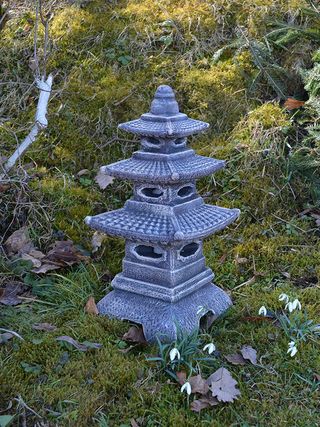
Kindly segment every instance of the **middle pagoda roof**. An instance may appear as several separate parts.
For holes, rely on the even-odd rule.
[[[146,182],[151,181],[155,183],[166,184],[173,184],[178,182],[189,181],[211,174],[224,167],[225,161],[200,156],[195,154],[194,150],[190,149],[179,152],[168,154],[153,153],[140,151],[137,152],[129,159],[124,160],[102,167],[101,171],[109,175],[138,182]]]

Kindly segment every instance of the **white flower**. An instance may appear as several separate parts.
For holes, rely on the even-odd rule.
[[[285,309],[289,309],[288,310],[290,313],[294,311],[294,307],[292,302],[290,302],[286,304]]]
[[[190,395],[192,390],[191,389],[191,384],[189,382],[185,382],[182,386],[180,390],[182,392],[186,391],[187,394]]]
[[[288,349],[287,353],[289,353],[292,358],[295,354],[296,354],[298,350],[296,346],[294,341],[291,341],[288,345],[289,349]]]
[[[295,299],[295,300],[286,304],[285,309],[289,309],[288,310],[290,313],[294,311],[296,309],[302,310],[301,309],[301,304],[299,300],[297,299]]]
[[[171,362],[175,360],[177,358],[179,361],[180,359],[180,353],[177,348],[173,348],[170,352],[170,354],[169,352]]]
[[[293,308],[296,309],[296,308],[300,310],[301,310],[301,304],[299,300],[297,299],[295,299],[292,303]]]
[[[208,353],[211,354],[216,350],[216,346],[212,343],[208,343],[210,344],[206,344],[203,348],[203,352],[204,351],[208,350]]]
[[[287,304],[289,301],[289,296],[287,294],[283,293],[281,295],[280,293],[279,300],[280,301],[285,301]]]
[[[267,310],[265,306],[261,306],[258,313],[259,315],[266,316],[267,314]]]

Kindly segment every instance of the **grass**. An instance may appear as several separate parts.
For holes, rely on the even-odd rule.
[[[137,146],[137,140],[115,130],[118,123],[135,118],[147,111],[157,84],[170,84],[176,89],[181,110],[193,117],[210,122],[210,131],[189,141],[199,154],[227,159],[226,170],[198,181],[198,189],[207,202],[242,209],[240,220],[223,232],[206,240],[204,249],[208,265],[215,271],[217,284],[230,293],[234,302],[233,308],[210,328],[206,340],[212,339],[220,353],[211,369],[226,366],[240,385],[241,397],[234,403],[203,411],[198,415],[191,412],[179,386],[146,358],[156,355],[156,347],[138,347],[123,353],[122,335],[129,328],[127,323],[85,314],[84,306],[90,295],[98,301],[110,287],[109,276],[120,271],[124,245],[122,240],[109,237],[89,264],[40,277],[14,267],[4,257],[0,267],[1,283],[11,279],[22,280],[29,285],[38,301],[27,301],[16,307],[1,307],[0,326],[21,334],[25,341],[15,338],[0,346],[0,410],[16,416],[12,425],[23,425],[25,416],[28,425],[77,426],[128,426],[133,418],[142,426],[288,426],[315,427],[320,424],[318,383],[313,379],[320,367],[319,342],[310,340],[303,344],[294,358],[286,354],[288,339],[281,329],[266,321],[254,322],[260,305],[276,310],[280,293],[285,292],[299,298],[311,319],[319,323],[320,240],[315,219],[303,211],[316,205],[308,179],[290,169],[290,145],[294,150],[303,144],[309,117],[302,111],[291,113],[286,111],[267,81],[261,81],[253,95],[248,92],[257,70],[248,49],[235,57],[228,50],[218,62],[213,61],[214,52],[237,37],[236,30],[240,24],[250,37],[262,41],[274,19],[311,26],[313,18],[302,11],[310,2],[284,1],[236,1],[198,2],[162,1],[155,4],[149,0],[109,2],[97,0],[86,3],[58,4],[51,27],[52,51],[49,61],[49,71],[55,70],[54,94],[49,107],[49,128],[25,156],[23,163],[32,179],[21,183],[21,169],[17,168],[16,183],[0,195],[0,233],[3,240],[22,225],[29,226],[34,243],[45,251],[55,238],[66,237],[90,251],[92,232],[82,223],[85,216],[121,207],[133,190],[128,183],[116,181],[102,192],[93,180],[99,166],[130,156]],[[27,63],[32,54],[34,15],[28,8],[18,8],[1,31],[0,52],[1,81],[7,82],[1,94],[0,121],[1,154],[9,155],[33,118],[37,92],[27,85],[34,79]],[[284,49],[274,47],[273,53],[278,62],[292,72],[297,57],[304,67],[312,67],[316,46],[309,38],[302,46],[294,41]],[[239,350],[246,343],[258,350],[259,366],[231,366],[223,356]],[[54,339],[66,334],[80,341],[100,342],[103,348],[80,352]],[[47,321],[58,327],[53,333],[32,330],[32,324]],[[295,90],[307,96],[296,73]],[[87,168],[87,174],[80,177],[76,173]],[[209,368],[202,366],[203,374],[209,376]],[[39,415],[34,415],[25,404]]]

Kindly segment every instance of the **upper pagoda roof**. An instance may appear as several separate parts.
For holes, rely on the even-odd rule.
[[[191,119],[185,114],[179,112],[179,107],[173,91],[171,87],[166,85],[160,85],[157,90],[149,112],[144,114],[138,119],[123,123],[118,126],[121,129],[141,136],[164,137],[183,137],[198,133],[208,128],[210,124],[197,120]]]
[[[168,243],[176,241],[189,241],[195,239],[202,238],[223,229],[237,218],[240,212],[238,209],[231,209],[208,205],[204,204],[202,198],[198,197],[197,199],[174,207],[157,205],[130,200],[126,202],[124,208],[104,213],[91,217],[86,217],[86,223],[92,228],[110,235],[114,235],[149,242],[157,242]]]
[[[101,168],[102,172],[115,177],[127,179],[139,182],[150,182],[166,184],[172,184],[185,181],[190,181],[213,173],[225,166],[225,161],[205,157],[195,154],[194,150],[189,149],[184,151],[170,154],[164,154],[139,151],[133,154],[131,158],[117,162]]]

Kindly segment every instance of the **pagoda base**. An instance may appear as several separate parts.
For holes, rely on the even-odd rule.
[[[217,317],[223,313],[232,303],[230,297],[221,289],[215,285],[209,283],[196,291],[173,303],[134,293],[117,289],[112,291],[103,298],[97,305],[100,314],[113,318],[124,320],[128,320],[142,325],[146,340],[153,343],[158,336],[161,341],[171,342],[177,339],[177,325],[182,330],[188,333],[192,332],[199,327],[200,317],[211,311]],[[199,315],[200,307],[204,308]]]

